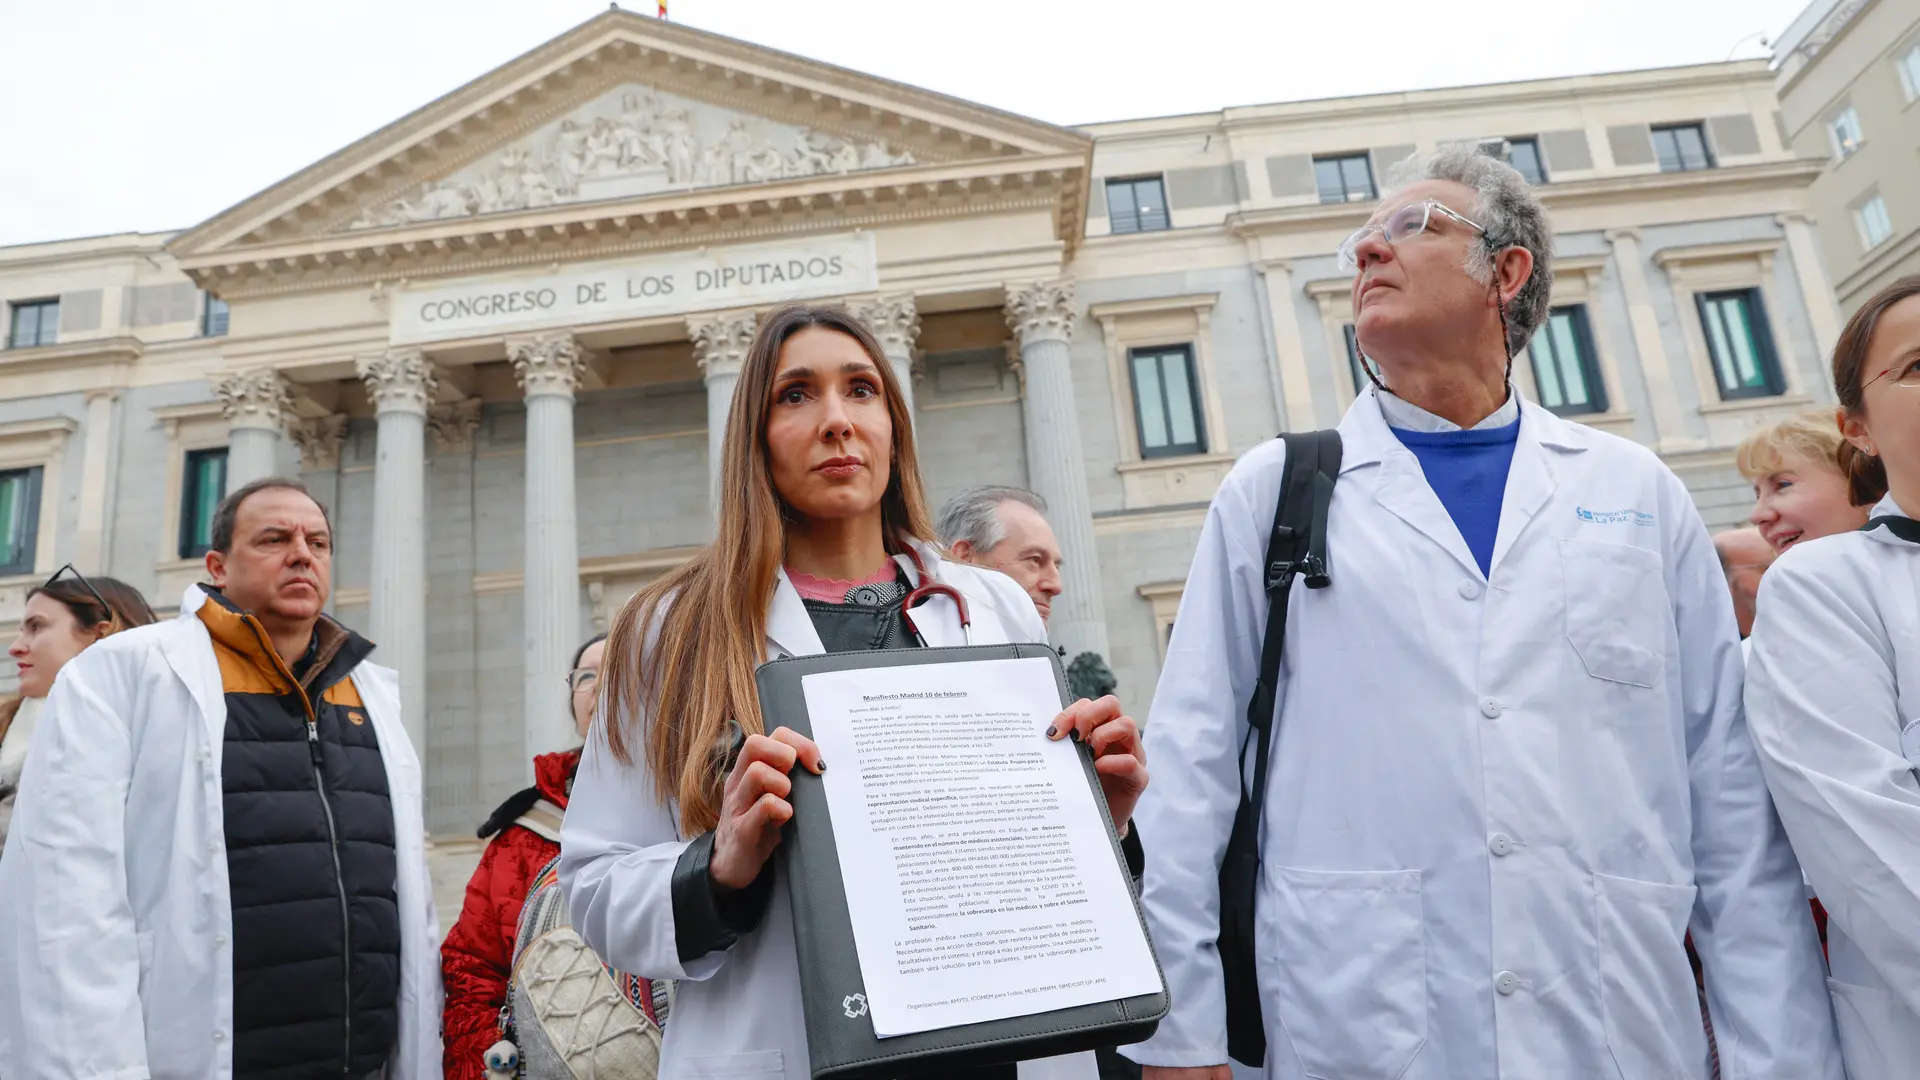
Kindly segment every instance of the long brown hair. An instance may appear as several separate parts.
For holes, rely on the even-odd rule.
[[[1865,302],[1851,317],[1836,344],[1832,359],[1834,387],[1842,410],[1848,417],[1858,417],[1864,409],[1864,370],[1871,341],[1882,315],[1895,304],[1920,294],[1920,273],[1900,278]],[[1849,441],[1843,441],[1838,451],[1838,465],[1848,482],[1850,502],[1857,506],[1872,506],[1888,494],[1889,483],[1884,461],[1863,451]]]
[[[76,578],[61,577],[29,591],[25,599],[42,594],[66,607],[74,618],[80,632],[85,633],[105,624],[101,637],[156,622],[156,617],[142,594],[135,588],[115,578],[101,576],[86,579],[93,588],[92,592]],[[8,729],[24,698],[17,696],[0,704],[0,736]]]
[[[890,480],[881,500],[883,538],[889,552],[904,552],[909,542],[933,537],[905,397],[873,333],[842,307],[793,304],[775,310],[762,321],[749,348],[732,399],[725,431],[716,539],[681,566],[651,583],[623,606],[608,635],[602,674],[605,738],[614,758],[631,767],[641,747],[662,802],[678,800],[682,829],[690,835],[716,826],[724,780],[722,755],[733,723],[749,734],[764,734],[753,674],[765,656],[767,613],[785,551],[787,521],[796,516],[774,488],[766,430],[779,354],[788,338],[804,328],[818,327],[843,333],[858,342],[877,368],[892,425]]]

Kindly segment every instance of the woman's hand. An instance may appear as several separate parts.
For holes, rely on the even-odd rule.
[[[1081,699],[1059,714],[1047,732],[1050,739],[1072,737],[1088,744],[1094,753],[1094,762],[1115,826],[1124,836],[1134,808],[1149,782],[1144,752],[1137,724],[1123,713],[1117,698],[1109,695],[1096,700]]]
[[[787,800],[792,784],[788,774],[797,761],[817,775],[825,770],[820,750],[813,741],[783,726],[768,735],[748,736],[726,780],[709,868],[711,879],[722,888],[741,891],[753,883],[780,840],[782,826],[793,816],[793,807]]]

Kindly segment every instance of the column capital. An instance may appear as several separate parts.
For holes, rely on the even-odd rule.
[[[1794,224],[1809,226],[1817,224],[1816,220],[1809,211],[1790,211],[1775,215],[1775,222],[1783,227]]]
[[[481,418],[482,400],[478,397],[469,397],[456,402],[432,405],[427,413],[427,423],[434,437],[436,450],[449,453],[469,453],[473,447],[473,437]]]
[[[291,439],[298,448],[303,466],[308,469],[325,470],[337,467],[347,431],[347,416],[341,413],[334,413],[325,416],[295,420],[290,426]]]
[[[1640,231],[1636,228],[1629,227],[1606,230],[1604,234],[1609,243],[1617,245],[1623,242],[1634,244],[1638,244],[1641,238]]]
[[[872,331],[887,357],[910,357],[914,350],[921,325],[913,293],[893,293],[853,300],[848,303],[848,310]]]
[[[1008,285],[1005,313],[1008,323],[1023,345],[1033,341],[1050,340],[1070,342],[1077,317],[1073,281],[1067,277],[1052,280]]]
[[[573,398],[586,373],[588,354],[571,333],[563,331],[540,334],[523,338],[512,338],[507,341],[508,356],[523,394],[528,398],[545,395]]]
[[[709,384],[717,378],[736,376],[740,373],[758,328],[758,314],[751,312],[735,312],[702,319],[688,319],[689,335],[694,344],[695,358]]]
[[[262,367],[231,374],[214,381],[213,389],[221,404],[222,413],[232,427],[266,430],[279,435],[285,421],[293,416],[293,399],[290,383],[274,369]]]
[[[408,347],[392,349],[380,356],[363,358],[357,362],[357,370],[378,413],[400,412],[424,415],[438,388],[438,378],[433,366],[421,349]]]

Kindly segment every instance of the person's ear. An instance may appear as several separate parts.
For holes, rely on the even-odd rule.
[[[1512,246],[1497,252],[1494,257],[1495,276],[1499,286],[1498,292],[1501,304],[1510,304],[1532,276],[1535,260],[1532,252],[1522,247]]]
[[[96,643],[112,633],[114,628],[112,620],[110,620],[98,623],[92,628],[93,642]]]
[[[206,569],[211,583],[214,587],[225,589],[226,583],[225,554],[214,550],[209,550],[204,557]]]
[[[1854,414],[1842,408],[1838,413],[1838,419],[1840,430],[1844,438],[1862,453],[1870,457],[1874,456],[1874,445],[1870,430],[1863,416]]]
[[[970,563],[974,561],[974,548],[969,540],[961,540],[954,543],[951,548],[951,553],[956,560],[961,562]]]

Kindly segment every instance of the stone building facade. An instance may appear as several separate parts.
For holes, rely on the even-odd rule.
[[[1554,324],[1516,368],[1520,389],[1579,419],[1655,447],[1687,479],[1711,525],[1742,518],[1750,496],[1731,469],[1731,447],[1749,426],[1829,398],[1819,363],[1840,325],[1808,217],[1808,187],[1822,167],[1783,144],[1770,70],[1754,62],[1262,106],[1066,129],[652,19],[611,10],[184,233],[111,236],[0,249],[0,291],[11,335],[0,362],[0,519],[0,620],[17,619],[24,591],[66,560],[137,583],[165,610],[199,577],[207,508],[226,486],[269,473],[300,474],[333,509],[338,536],[334,608],[405,675],[411,732],[424,750],[431,827],[460,834],[526,776],[529,754],[567,741],[563,671],[574,647],[640,586],[710,538],[717,438],[756,313],[789,296],[844,299],[866,315],[908,385],[931,497],[985,482],[1030,485],[1048,497],[1069,563],[1052,629],[1060,645],[1105,654],[1129,703],[1144,716],[1207,500],[1235,457],[1283,429],[1335,424],[1356,393],[1346,290],[1332,251],[1369,214],[1388,164],[1439,142],[1477,140],[1537,177],[1559,232]]]

